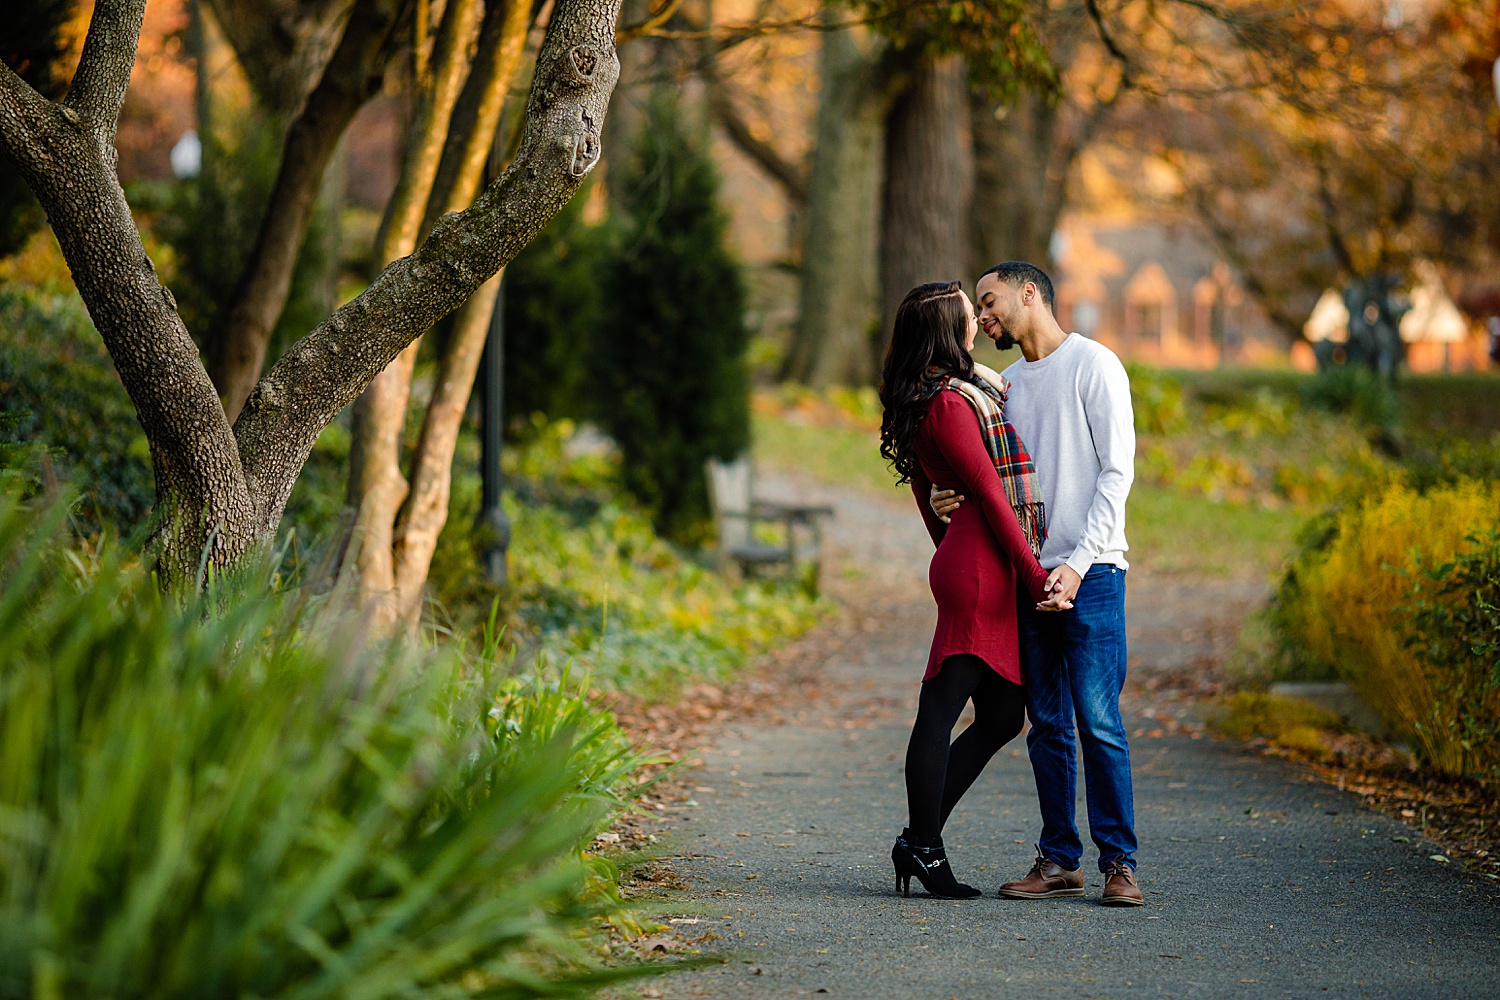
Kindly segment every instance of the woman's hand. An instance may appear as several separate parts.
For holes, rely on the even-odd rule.
[[[965,497],[957,494],[955,490],[940,490],[933,485],[930,495],[930,505],[935,515],[945,524],[950,523],[951,513],[958,508]]]
[[[1081,579],[1071,568],[1064,565],[1055,569],[1048,575],[1045,585],[1047,596],[1044,601],[1037,603],[1036,610],[1040,612],[1062,611],[1074,608],[1073,599],[1077,592]]]

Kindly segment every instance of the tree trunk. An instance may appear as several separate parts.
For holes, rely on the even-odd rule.
[[[284,122],[294,116],[338,44],[339,32],[356,0],[296,0],[295,4],[280,0],[198,0],[200,5],[210,8],[236,53],[262,106]],[[370,6],[370,0],[360,0],[358,6]]]
[[[964,60],[956,55],[938,59],[922,58],[914,67],[911,84],[893,104],[886,133],[886,180],[881,242],[881,348],[885,344],[897,305],[913,286],[932,281],[973,280],[967,273],[970,256],[966,241],[974,182],[973,147],[969,124],[968,85]]]
[[[129,393],[150,445],[161,527],[154,540],[164,576],[172,582],[197,582],[200,562],[223,567],[249,552],[257,538],[253,503],[242,472],[236,442],[170,291],[163,286],[143,245],[116,174],[115,130],[133,60],[146,0],[110,3],[97,2],[81,62],[64,103],[56,105],[40,97],[6,68],[0,68],[0,141],[41,201],[79,291]],[[130,39],[129,48],[116,47],[118,39]]]
[[[274,534],[295,481],[321,430],[423,331],[457,307],[519,252],[577,190],[600,156],[600,131],[619,67],[612,48],[619,0],[559,0],[537,59],[524,132],[515,160],[466,211],[442,217],[420,249],[388,266],[367,289],[292,347],[254,388],[232,430],[199,355],[145,252],[115,173],[114,135],[132,68],[146,0],[97,0],[78,69],[65,102],[53,105],[0,63],[0,148],[13,159],[45,207],[81,295],[135,406],[152,451],[160,506],[165,517],[157,558],[165,583],[193,583],[200,565],[225,569]]]
[[[351,505],[357,509],[352,550],[360,604],[380,623],[394,622],[397,615],[393,550],[395,519],[407,496],[408,484],[400,467],[407,407],[419,340],[415,339],[369,386],[354,406],[349,488]],[[416,245],[445,144],[449,123],[469,65],[468,50],[476,20],[477,0],[447,0],[425,80],[417,76],[416,107],[400,179],[385,214],[377,244],[377,260],[382,267],[411,253]]]
[[[431,563],[448,514],[453,455],[490,326],[502,275],[497,273],[460,308],[439,365],[432,398],[428,405],[412,466],[411,489],[400,512],[393,535],[393,560],[397,618],[411,628],[419,621],[423,593]]]
[[[453,451],[490,319],[498,276],[481,291],[482,301],[466,304],[440,358],[438,382],[412,462],[414,481],[409,484],[401,472],[402,440],[418,341],[413,343],[369,388],[355,408],[355,446],[351,456],[351,502],[357,503],[355,565],[361,599],[379,622],[403,621],[414,627],[421,608],[420,598],[436,543],[446,519]],[[448,102],[448,112],[418,137],[424,145],[437,140],[437,159],[415,142],[407,160],[413,171],[428,171],[422,204],[428,220],[463,208],[473,199],[493,145],[506,91],[520,63],[530,23],[530,4],[518,0],[493,5],[480,36],[483,43],[460,94],[452,99],[439,91],[449,55],[439,46],[431,103]],[[420,232],[393,227],[391,233],[415,239]],[[403,204],[389,213],[394,219],[411,208]],[[424,219],[412,212],[402,225]],[[414,198],[420,189],[415,184],[408,190]]]
[[[971,218],[971,259],[968,271],[970,278],[1003,261],[1023,260],[1049,271],[1051,236],[1062,209],[1071,156],[1066,163],[1055,163],[1059,106],[1041,96],[1024,92],[1011,104],[997,105],[976,91],[971,98],[975,183]]]
[[[207,365],[231,421],[237,418],[246,397],[261,375],[271,335],[286,303],[298,255],[314,213],[323,176],[344,132],[358,110],[378,91],[394,42],[394,28],[411,0],[370,0],[357,5],[333,55],[299,115],[287,131],[279,172],[256,240],[235,289],[207,341]]]
[[[800,307],[796,331],[781,374],[785,378],[815,386],[871,384],[874,376],[871,346],[877,321],[879,197],[885,118],[889,101],[878,77],[881,50],[854,28],[823,33],[820,57],[821,84],[816,139],[807,185],[808,194],[799,291]]]

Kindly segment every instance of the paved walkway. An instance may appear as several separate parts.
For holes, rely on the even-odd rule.
[[[1199,670],[1224,654],[1245,611],[1264,595],[1260,585],[1221,580],[1151,580],[1143,558],[1131,574],[1132,688],[1126,703],[1133,750],[1144,908],[1118,911],[1099,906],[1094,854],[1087,855],[1088,897],[1032,903],[999,899],[993,889],[1027,870],[1039,822],[1031,774],[1020,741],[1004,749],[955,812],[945,836],[958,875],[988,894],[963,902],[897,896],[887,852],[905,817],[902,759],[934,614],[923,576],[931,547],[913,511],[903,503],[823,492],[838,508],[836,585],[861,604],[845,616],[843,642],[822,643],[835,651],[801,669],[818,677],[778,718],[732,724],[704,751],[691,796],[661,823],[677,871],[688,880],[676,926],[726,963],[655,982],[647,995],[722,998],[821,995],[867,998],[983,998],[1037,993],[1069,997],[1496,997],[1500,989],[1500,889],[1428,859],[1437,849],[1406,828],[1282,764],[1202,733],[1189,703],[1152,701],[1150,680]],[[809,483],[781,483],[802,496],[821,491]]]

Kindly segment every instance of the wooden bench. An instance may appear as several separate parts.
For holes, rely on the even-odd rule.
[[[753,467],[747,455],[728,462],[709,460],[706,469],[718,538],[718,556],[721,570],[735,564],[748,577],[757,576],[772,568],[783,567],[789,575],[795,575],[804,559],[811,563],[811,589],[816,593],[821,572],[822,520],[834,514],[829,506],[787,504],[754,497]],[[767,540],[755,529],[760,525],[776,525],[779,542]]]

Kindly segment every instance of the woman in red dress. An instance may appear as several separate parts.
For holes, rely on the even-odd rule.
[[[940,611],[905,765],[910,819],[891,852],[899,890],[907,891],[914,875],[933,896],[968,899],[981,893],[956,881],[948,864],[940,833],[949,813],[998,749],[1021,732],[1025,712],[1017,633],[1018,589],[1041,607],[1046,578],[1009,499],[986,442],[978,414],[956,383],[980,384],[970,354],[977,330],[973,307],[958,283],[937,283],[913,288],[898,308],[882,374],[882,454],[911,489],[937,549],[930,565],[929,582]],[[929,492],[934,485],[977,500],[957,508],[946,525],[929,508]],[[974,722],[949,746],[951,731],[970,699],[976,708]]]

